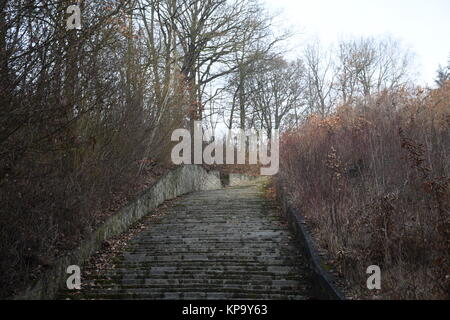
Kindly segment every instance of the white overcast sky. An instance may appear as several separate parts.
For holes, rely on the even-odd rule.
[[[297,33],[293,41],[299,45],[294,47],[294,52],[309,39],[317,38],[325,45],[332,44],[341,37],[389,35],[401,41],[403,45],[411,49],[415,54],[415,59],[417,67],[418,79],[426,82],[431,85],[434,79],[439,64],[446,65],[450,54],[450,0],[296,0],[263,0],[270,11],[280,11],[282,23],[293,27]]]

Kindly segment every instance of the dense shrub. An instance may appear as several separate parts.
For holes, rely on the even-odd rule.
[[[426,93],[423,89],[413,93],[404,91],[393,93],[386,92],[351,106],[342,106],[325,119],[313,115],[299,127],[284,134],[281,144],[280,175],[281,183],[288,185],[295,205],[301,209],[321,248],[326,249],[340,272],[360,295],[367,298],[371,293],[366,288],[366,268],[371,265],[380,265],[382,272],[382,287],[381,294],[382,298],[412,299],[448,298],[449,282],[449,208],[450,194],[449,165],[450,83],[441,88]]]
[[[61,253],[74,247],[101,221],[110,214],[129,196],[155,172],[155,163],[163,163],[170,155],[170,136],[173,130],[185,125],[189,104],[186,84],[182,75],[175,71],[170,73],[170,79],[160,76],[156,78],[148,64],[149,56],[147,42],[134,27],[126,8],[128,1],[83,2],[83,30],[66,30],[66,8],[73,3],[69,1],[8,1],[1,1],[0,10],[0,238],[0,298],[6,297],[30,284],[44,270],[50,267]],[[157,81],[165,88],[163,104],[156,99],[161,96]]]

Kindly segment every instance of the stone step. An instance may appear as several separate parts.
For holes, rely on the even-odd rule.
[[[207,276],[203,276],[199,274],[179,273],[169,277],[165,275],[160,275],[154,274],[150,277],[146,274],[138,274],[128,273],[122,277],[108,276],[93,278],[88,278],[86,282],[102,284],[121,282],[122,283],[136,283],[145,283],[146,280],[154,280],[159,283],[187,283],[191,282],[196,283],[203,282],[208,283],[212,282],[223,283],[258,283],[266,285],[270,285],[279,281],[303,281],[304,279],[295,274],[281,275],[277,277],[272,275],[255,275],[249,276],[244,274],[232,276],[227,275]]]
[[[274,278],[279,277],[285,278],[288,276],[299,276],[297,271],[302,271],[292,267],[287,267],[275,266],[271,267],[263,266],[246,270],[239,267],[213,268],[209,270],[205,270],[204,268],[196,268],[192,267],[188,268],[179,268],[179,267],[172,271],[170,266],[161,266],[154,269],[144,268],[117,268],[112,271],[104,272],[105,277],[111,277],[115,276],[120,277],[135,276],[145,276],[158,277],[162,276],[174,278],[189,274],[190,277],[204,277],[215,278],[219,276],[227,277],[228,278],[243,277],[247,276],[250,280],[252,276],[266,276]],[[303,270],[303,274],[308,270]]]
[[[131,240],[128,244],[114,259],[114,266],[97,274],[82,276],[82,290],[76,294],[65,292],[61,293],[60,298],[97,299],[297,299],[306,299],[311,293],[308,266],[301,255],[291,234],[275,206],[269,200],[262,198],[260,186],[255,184],[218,190],[193,193],[180,198],[172,204],[165,215],[156,222],[147,222],[144,229]]]
[[[205,290],[207,291],[213,289],[239,290],[243,288],[268,292],[291,290],[297,290],[306,285],[305,283],[293,280],[283,280],[273,281],[273,283],[259,282],[238,282],[226,280],[222,281],[216,281],[212,280],[208,281],[198,282],[191,280],[187,283],[168,280],[145,279],[144,281],[134,281],[130,280],[118,282],[119,283],[103,282],[89,284],[89,289],[99,288],[107,290],[111,288],[116,290],[143,289],[147,289],[150,291],[169,291],[173,289],[184,291],[185,290],[192,290],[192,288]]]
[[[305,300],[309,296],[288,294],[256,294],[236,293],[214,292],[193,292],[181,293],[177,292],[145,293],[138,294],[124,293],[91,293],[87,292],[81,296],[62,296],[59,298],[63,299],[69,297],[71,298],[105,300],[193,300],[197,299],[220,300]]]
[[[153,293],[157,294],[160,293],[185,293],[200,292],[205,294],[212,292],[219,292],[232,294],[249,296],[264,295],[300,295],[303,291],[307,290],[307,286],[301,287],[294,287],[296,288],[289,287],[285,289],[281,289],[270,287],[260,287],[224,286],[203,286],[181,287],[165,286],[167,287],[147,287],[143,286],[135,287],[128,287],[117,286],[117,288],[89,288],[88,293],[97,295],[120,294],[124,294],[139,295]]]

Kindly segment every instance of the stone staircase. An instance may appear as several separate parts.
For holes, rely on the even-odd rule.
[[[157,222],[148,223],[145,229],[132,239],[123,252],[116,257],[115,268],[94,276],[82,276],[83,283],[87,283],[77,297],[85,299],[307,299],[311,294],[306,263],[302,258],[280,213],[273,207],[273,203],[263,197],[262,181],[258,180],[241,185],[213,191],[196,192],[177,199],[165,215]]]

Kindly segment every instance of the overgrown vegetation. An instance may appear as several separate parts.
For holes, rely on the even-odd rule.
[[[206,84],[238,70],[233,61],[242,44],[262,35],[269,22],[255,1],[191,1],[121,0],[79,1],[82,17],[82,30],[66,30],[67,8],[75,3],[68,0],[49,1],[7,0],[0,3],[0,157],[0,297],[6,297],[23,288],[47,268],[51,267],[55,258],[62,252],[75,246],[101,221],[160,174],[170,158],[172,131],[177,128],[189,127],[189,123],[203,118]],[[246,66],[242,59],[239,65]]]
[[[339,41],[335,48],[323,48],[317,41],[297,50],[298,56],[290,61],[285,56],[285,43],[292,33],[273,29],[277,16],[269,14],[258,0],[120,0],[78,1],[82,14],[82,30],[66,30],[67,9],[74,1],[2,0],[0,4],[0,272],[0,298],[10,296],[29,284],[61,254],[74,247],[100,223],[169,168],[173,129],[187,128],[193,131],[195,121],[202,121],[203,129],[255,129],[269,137],[275,129],[283,132],[280,180],[287,184],[297,205],[302,207],[319,237],[321,245],[332,253],[343,273],[352,283],[362,285],[367,265],[378,264],[383,267],[383,296],[391,298],[443,298],[448,290],[449,120],[449,67],[439,69],[436,90],[417,90],[411,75],[411,53],[393,38],[351,38]],[[226,172],[260,173],[258,165],[235,166],[211,165]]]
[[[282,139],[280,181],[288,187],[295,205],[301,209],[319,242],[319,246],[329,252],[338,270],[349,281],[359,298],[373,298],[372,294],[391,299],[449,299],[449,264],[449,231],[450,177],[449,167],[450,82],[446,81],[439,89],[410,91],[402,90],[395,92],[385,91],[353,104],[343,105],[324,118],[313,114],[298,127],[285,133]],[[371,265],[380,265],[382,272],[382,292],[372,293],[366,288],[366,268]]]

